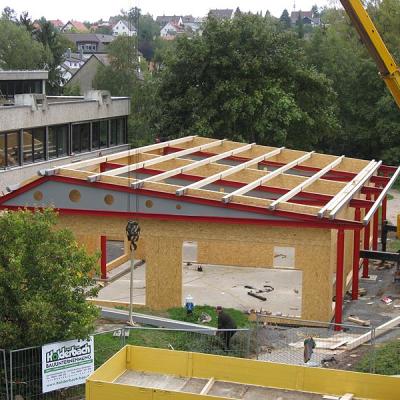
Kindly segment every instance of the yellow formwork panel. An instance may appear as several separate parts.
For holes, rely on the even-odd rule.
[[[358,399],[381,400],[396,400],[400,391],[400,378],[386,376],[317,368],[313,368],[212,355],[149,348],[134,346],[126,346],[90,376],[87,381],[86,388],[86,400],[112,400],[133,399],[137,400],[174,399],[181,400],[210,399],[221,399],[225,397],[195,394],[148,388],[142,388],[113,382],[127,370],[178,376],[180,377],[213,378],[217,381],[225,381],[234,383],[320,394],[326,394],[340,396],[350,392]]]

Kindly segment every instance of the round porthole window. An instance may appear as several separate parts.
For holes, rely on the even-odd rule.
[[[153,206],[153,201],[151,200],[146,200],[145,204],[146,208],[152,208]]]
[[[79,190],[74,189],[72,190],[71,190],[69,194],[69,198],[71,202],[79,202],[81,198],[81,192],[80,194]]]
[[[182,209],[182,205],[181,204],[177,204],[176,207],[177,210],[181,210]]]
[[[104,202],[108,205],[112,205],[114,202],[114,198],[111,194],[107,194],[104,198]]]
[[[41,201],[43,198],[43,193],[40,191],[35,191],[33,195],[34,200],[39,201]]]

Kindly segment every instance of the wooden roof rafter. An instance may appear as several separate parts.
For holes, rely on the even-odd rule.
[[[199,189],[205,186],[222,179],[247,168],[253,165],[263,161],[279,154],[286,148],[282,147],[266,153],[260,156],[237,165],[229,168],[226,170],[216,174],[210,176],[189,185],[183,187],[177,190],[176,193],[177,196],[181,196],[185,194],[188,190],[193,189]]]
[[[166,142],[158,143],[116,153],[109,155],[71,163],[39,171],[39,175],[46,176],[53,175],[57,173],[61,169],[69,169],[74,170],[100,164],[104,162],[108,162],[119,159],[124,157],[128,157],[144,153],[149,152],[184,143],[194,140],[198,136],[194,135],[172,140]]]
[[[279,168],[260,178],[240,188],[233,192],[226,195],[222,198],[223,202],[228,203],[234,196],[243,195],[245,194],[266,182],[280,175],[289,170],[295,166],[311,158],[312,154],[314,154],[314,151],[307,153],[300,157]]]
[[[138,188],[142,187],[144,183],[149,182],[157,182],[168,178],[200,167],[220,160],[229,157],[239,154],[245,151],[249,150],[253,147],[255,143],[245,145],[235,149],[209,157],[199,161],[194,162],[185,166],[166,171],[144,179],[132,183],[132,188]]]
[[[162,162],[171,160],[200,151],[208,149],[222,145],[226,138],[221,140],[216,140],[209,143],[193,147],[176,152],[161,156],[156,157],[152,159],[133,164],[129,164],[122,167],[116,168],[109,171],[96,174],[94,174],[88,177],[88,181],[92,182],[100,180],[102,176],[116,176],[135,171],[135,170],[160,163]]]
[[[359,173],[337,194],[323,207],[322,207],[318,213],[318,218],[323,218],[327,213],[330,219],[334,219],[337,214],[356,194],[373,175],[377,171],[381,165],[382,161],[377,162],[373,160]]]
[[[269,207],[269,209],[273,210],[277,208],[280,203],[289,201],[291,199],[301,192],[306,188],[315,182],[323,176],[341,163],[345,156],[343,155],[334,161],[309,178],[304,181],[294,188],[292,189],[284,195],[278,198],[277,200],[273,201]]]

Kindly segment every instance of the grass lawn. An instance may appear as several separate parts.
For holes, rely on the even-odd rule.
[[[400,340],[395,341],[380,345],[376,347],[375,352],[371,352],[364,356],[356,366],[356,370],[360,372],[370,372],[370,368],[372,361],[375,365],[375,373],[385,375],[400,375]],[[373,357],[376,359],[373,361]]]
[[[400,239],[394,239],[388,242],[387,248],[388,246],[388,251],[395,252],[399,251],[400,249]]]
[[[192,351],[213,354],[227,355],[240,357],[244,357],[249,350],[250,338],[248,332],[240,332],[236,333],[232,340],[232,344],[231,348],[228,352],[224,350],[222,340],[216,336],[200,334],[195,332],[185,332],[163,331],[155,329],[139,329],[130,330],[130,336],[125,339],[126,344],[186,351]],[[207,306],[196,306],[192,316],[187,316],[186,311],[183,307],[173,308],[163,312],[156,312],[141,308],[134,311],[171,318],[187,322],[198,323],[199,316],[204,312],[210,315],[212,319],[210,323],[204,325],[217,327],[217,320],[215,307]],[[124,346],[122,338],[113,336],[113,333],[104,333],[94,336],[95,344],[95,368],[99,367],[103,363]],[[226,312],[230,314],[237,324],[238,328],[246,328],[252,326],[244,313],[238,310],[232,309],[225,309]]]

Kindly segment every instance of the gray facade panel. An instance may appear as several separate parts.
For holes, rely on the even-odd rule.
[[[290,219],[269,215],[236,210],[231,208],[217,207],[180,201],[178,196],[176,200],[172,199],[164,199],[153,196],[142,195],[98,188],[51,181],[48,181],[22,194],[15,198],[8,200],[4,205],[21,206],[53,206],[57,208],[89,210],[98,211],[133,212],[152,214],[164,214],[169,215],[211,217],[238,218],[256,219],[261,220],[290,221]],[[70,199],[70,195],[73,190],[79,191],[80,199],[75,202]],[[35,192],[40,192],[43,197],[41,201],[36,201],[34,198]],[[112,196],[112,204],[106,204],[106,196]]]

